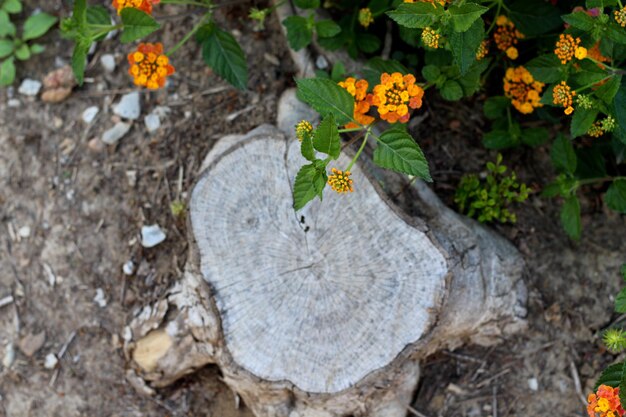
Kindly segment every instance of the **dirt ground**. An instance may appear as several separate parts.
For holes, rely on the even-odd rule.
[[[142,92],[142,116],[118,144],[100,149],[87,144],[115,123],[111,107],[125,93],[133,90],[124,62],[127,48],[114,39],[98,43],[86,72],[88,82],[63,103],[52,105],[17,94],[16,89],[0,89],[0,297],[13,296],[14,302],[0,308],[0,359],[15,355],[11,365],[0,367],[0,416],[196,416],[235,417],[252,416],[242,403],[237,409],[235,397],[221,382],[216,368],[204,369],[149,398],[134,392],[123,376],[127,365],[119,345],[122,328],[137,309],[158,299],[179,275],[186,259],[186,222],[170,214],[170,202],[185,199],[204,155],[219,136],[244,132],[275,119],[277,99],[292,83],[294,71],[278,22],[271,18],[265,31],[254,32],[244,18],[247,4],[220,11],[217,18],[239,37],[250,67],[249,91],[241,93],[228,86],[201,63],[198,46],[189,42],[174,58],[178,70],[165,92]],[[622,284],[617,270],[626,259],[626,218],[607,211],[593,190],[584,190],[583,205],[584,238],[578,244],[569,241],[558,224],[558,203],[535,194],[517,210],[518,222],[516,226],[493,226],[516,245],[527,260],[527,284],[529,288],[529,331],[492,348],[471,347],[440,353],[423,364],[423,373],[410,416],[584,416],[584,396],[603,366],[617,359],[602,349],[597,332],[619,318],[612,314],[612,298]],[[483,162],[496,156],[480,145],[482,121],[479,100],[455,106],[429,98],[424,121],[414,129],[431,163],[435,190],[449,205],[461,174],[479,171]],[[504,160],[523,180],[539,189],[553,177],[548,146],[535,149],[522,148],[504,152]],[[18,67],[18,81],[26,77],[41,79],[47,72],[70,60],[70,44],[53,32],[44,38],[49,49],[41,56]],[[191,13],[175,14],[165,7],[168,19],[163,32],[150,38],[172,46],[194,19]],[[166,231],[167,239],[155,248],[143,249],[138,235],[142,226],[157,223]],[[171,108],[156,134],[148,134],[142,118],[158,105]],[[105,73],[98,59],[106,53],[116,54],[117,71]],[[66,2],[48,2],[44,10],[60,16],[70,14]],[[101,110],[89,126],[81,120],[82,111],[94,105]],[[61,356],[57,369],[45,369],[45,357],[51,353]],[[29,335],[46,334],[42,345],[33,353]],[[125,276],[121,266],[131,259],[138,268],[134,276]],[[19,99],[19,107],[7,106],[10,99]],[[230,122],[227,117],[245,110]]]

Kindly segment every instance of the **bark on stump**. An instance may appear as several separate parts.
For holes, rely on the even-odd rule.
[[[147,394],[211,362],[219,366],[226,382],[258,417],[404,416],[419,376],[418,360],[439,349],[452,348],[467,342],[489,345],[524,327],[526,291],[521,278],[524,261],[506,240],[445,208],[424,184],[418,182],[411,192],[420,216],[411,215],[389,202],[385,192],[356,165],[353,170],[355,192],[347,196],[325,191],[323,203],[317,200],[296,214],[292,208],[292,183],[302,163],[298,141],[271,126],[262,126],[243,136],[229,136],[221,139],[207,157],[204,170],[192,192],[189,211],[191,254],[184,276],[165,299],[142,310],[125,331],[126,351],[136,368],[128,371],[128,380]],[[281,111],[300,115],[305,111],[290,92],[283,99]],[[294,126],[289,117],[279,118],[286,131]],[[350,158],[342,154],[338,166],[346,166]],[[135,369],[148,384],[136,377]]]

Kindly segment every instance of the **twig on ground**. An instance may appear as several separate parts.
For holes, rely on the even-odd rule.
[[[480,382],[476,385],[476,388],[480,388],[483,387],[488,384],[492,381],[510,372],[512,370],[509,368],[507,368],[502,371]]]
[[[14,299],[12,295],[9,295],[0,299],[0,308],[4,307],[14,302]]]
[[[77,332],[73,331],[69,336],[64,345],[62,346],[57,355],[57,359],[60,361],[62,359],[66,352],[69,346],[72,342],[76,336]],[[48,385],[50,387],[52,387],[55,383],[59,375],[60,371],[60,366],[56,368]]]
[[[498,417],[498,408],[497,393],[498,389],[496,384],[492,388],[492,416],[494,417]]]
[[[583,405],[587,405],[587,402],[582,390],[581,382],[579,376],[577,369],[573,361],[570,360],[570,371],[572,375],[572,377],[574,381],[575,389]]]
[[[407,405],[407,410],[412,414],[418,417],[427,417],[426,415],[420,412],[414,408],[409,405]]]

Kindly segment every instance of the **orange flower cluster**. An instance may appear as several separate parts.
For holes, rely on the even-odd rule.
[[[430,3],[432,4],[437,3],[443,6],[447,3],[451,2],[453,0],[404,0],[404,3],[408,3],[423,2]]]
[[[615,19],[618,24],[623,27],[626,27],[626,7],[623,8],[614,12]]]
[[[581,40],[580,38],[574,38],[569,34],[560,34],[559,39],[556,44],[555,53],[560,60],[562,64],[565,64],[571,60],[575,56]]]
[[[163,47],[161,43],[152,44],[150,43],[141,43],[138,47],[136,51],[128,55],[128,60],[130,65],[129,74],[134,77],[134,83],[139,86],[143,86],[149,89],[157,89],[165,85],[166,77],[174,73],[175,71],[174,67],[169,64],[169,58],[163,54]]]
[[[588,129],[587,134],[588,135],[594,138],[598,138],[604,134],[604,130],[602,126],[601,122],[595,121],[592,126]]]
[[[328,183],[334,191],[339,192],[337,193],[353,192],[353,180],[349,178],[352,172],[348,171],[342,171],[332,167],[332,174],[328,176]]]
[[[573,97],[576,97],[576,92],[569,87],[565,81],[561,81],[561,83],[557,85],[553,88],[553,103],[557,105],[563,105],[565,114],[567,115],[571,114],[575,110],[572,106]]]
[[[122,9],[127,8],[135,8],[143,11],[148,14],[151,14],[153,5],[158,4],[161,0],[112,0],[112,6],[116,9],[118,14],[120,14]]]
[[[345,89],[353,96],[355,100],[353,117],[360,125],[368,125],[374,121],[374,117],[367,115],[370,109],[372,102],[372,94],[367,94],[368,82],[362,79],[358,80],[352,77],[348,77],[345,81],[337,83]],[[355,122],[351,122],[344,126],[348,129],[360,127]]]
[[[619,397],[619,388],[615,388],[605,385],[600,385],[596,393],[591,393],[588,397],[588,402],[587,411],[589,417],[620,417],[624,416],[625,412],[621,405]]]
[[[504,81],[504,91],[506,96],[510,98],[514,107],[520,112],[524,114],[529,114],[533,112],[534,108],[541,107],[540,97],[544,84],[535,80],[528,70],[522,66],[514,68],[508,68],[505,74]]]
[[[374,20],[370,9],[368,8],[363,8],[359,10],[358,16],[358,20],[361,25],[366,28],[368,28],[370,24],[374,22]]]
[[[439,43],[440,35],[436,31],[429,27],[427,27],[422,31],[421,38],[424,44],[425,45],[430,48],[436,49],[439,47]]]
[[[484,39],[480,44],[476,53],[476,60],[478,60],[478,61],[482,59],[488,54],[489,50],[489,44],[488,40]]]
[[[410,74],[404,76],[397,72],[392,74],[384,73],[381,76],[381,82],[374,87],[372,100],[372,104],[378,107],[378,111],[382,119],[392,123],[400,122],[405,124],[409,119],[409,108],[415,109],[422,107],[422,98],[425,92],[420,86],[415,84],[415,77]]]
[[[497,16],[496,22],[497,28],[494,34],[494,40],[498,49],[505,52],[510,59],[516,59],[518,56],[518,51],[515,46],[518,42],[519,39],[523,39],[524,35],[516,29],[514,23],[504,15]]]

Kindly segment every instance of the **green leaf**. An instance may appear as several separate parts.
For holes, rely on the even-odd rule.
[[[294,209],[297,211],[304,207],[308,202],[312,200],[317,196],[321,198],[327,180],[327,176],[324,170],[316,168],[315,164],[309,164],[302,167],[296,176],[293,193],[294,193]]]
[[[441,74],[441,72],[440,68],[434,65],[427,65],[422,68],[422,75],[426,80],[427,81],[432,83],[436,82]]]
[[[283,21],[283,25],[287,28],[287,39],[290,47],[296,51],[305,47],[311,43],[313,33],[308,24],[308,20],[301,16],[289,16]]]
[[[312,9],[319,8],[320,6],[320,0],[294,0],[294,4],[298,7],[304,9]]]
[[[562,19],[567,23],[576,28],[587,32],[592,30],[595,24],[595,19],[586,13],[587,12],[579,11],[573,13],[561,16]]]
[[[519,140],[512,135],[508,131],[502,130],[493,130],[483,135],[483,144],[486,148],[491,149],[504,149],[514,147],[519,145]]]
[[[463,91],[461,85],[457,81],[451,80],[447,80],[443,85],[440,91],[441,96],[446,100],[453,101],[460,100],[463,96]]]
[[[10,57],[3,62],[0,66],[0,86],[6,86],[12,84],[15,78],[16,71],[15,68],[14,61],[12,57]]]
[[[534,36],[547,33],[562,27],[562,21],[560,17],[560,13],[558,9],[543,0],[517,0],[509,6],[510,12],[509,17],[512,19],[518,30],[527,36]]]
[[[494,120],[504,116],[506,114],[506,110],[510,105],[510,99],[506,97],[502,96],[493,96],[486,99],[484,103],[483,110],[485,117],[491,120]]]
[[[45,34],[58,20],[57,18],[46,13],[41,12],[31,16],[24,22],[23,31],[23,40],[28,40],[37,38]]]
[[[358,35],[358,39],[359,39],[357,44],[360,50],[367,53],[372,53],[376,51],[381,47],[381,41],[377,36],[369,34],[363,33]]]
[[[325,79],[310,78],[296,80],[297,86],[297,97],[302,101],[308,104],[323,116],[333,113],[337,124],[344,125],[352,121],[354,106],[354,99],[347,91],[332,81]]]
[[[314,133],[313,141],[313,145],[316,150],[330,156],[334,159],[338,159],[341,148],[341,144],[339,134],[334,116],[331,112],[323,119]]]
[[[453,32],[449,37],[449,41],[452,53],[455,61],[459,67],[462,75],[465,74],[476,60],[476,52],[484,37],[484,24],[482,19],[478,19],[466,30],[462,32]]]
[[[332,70],[330,76],[331,79],[336,82],[342,81],[345,76],[346,72],[346,68],[342,62],[338,62],[333,65]]]
[[[626,180],[622,179],[618,179],[613,182],[607,191],[605,197],[605,201],[608,207],[612,209],[621,213],[626,213]]]
[[[615,21],[610,21],[605,27],[605,35],[611,40],[619,44],[626,44],[626,31],[619,25]]]
[[[593,124],[596,119],[598,113],[598,109],[587,109],[577,108],[572,117],[571,128],[572,139],[585,134]]]
[[[563,80],[564,76],[559,59],[553,52],[549,54],[541,55],[530,60],[525,66],[526,68],[533,76],[537,80],[544,83],[551,83]]]
[[[16,30],[15,25],[11,22],[8,14],[4,10],[0,10],[0,37],[9,36],[16,36]]]
[[[612,102],[620,87],[622,79],[622,75],[615,75],[610,78],[603,84],[595,90],[595,95],[603,101],[608,104]]]
[[[74,74],[79,85],[82,85],[84,78],[84,73],[87,59],[87,55],[91,44],[91,40],[87,39],[82,39],[76,42],[71,60],[71,66],[73,70]]]
[[[616,297],[615,302],[615,311],[619,313],[626,313],[626,288],[623,288],[618,294]]]
[[[45,46],[40,44],[35,43],[30,46],[30,50],[32,54],[39,54],[45,51]]]
[[[314,150],[312,140],[307,134],[303,139],[301,145],[301,153],[303,157],[310,161],[315,161],[316,159],[315,151]]]
[[[427,181],[432,181],[429,171],[428,164],[424,155],[419,146],[407,132],[396,128],[388,130],[382,133],[378,139],[378,145],[374,152],[373,160],[376,165],[399,172],[416,176]]]
[[[418,3],[401,3],[395,10],[387,12],[388,16],[402,26],[410,28],[424,28],[433,25],[443,13],[443,7],[436,3],[416,2]]]
[[[579,240],[581,235],[582,229],[580,214],[580,204],[578,199],[575,195],[571,195],[566,199],[562,208],[560,217],[562,226],[570,238],[575,240]]]
[[[626,395],[624,391],[626,391],[626,362],[622,367],[622,375],[620,380],[619,389],[619,395],[620,403],[622,404],[626,404]]]
[[[0,58],[4,58],[12,54],[14,47],[14,45],[13,41],[5,39],[0,39]]]
[[[102,6],[99,5],[95,6],[91,6],[87,7],[86,14],[87,23],[95,25],[111,25],[111,18],[107,9]],[[93,40],[99,41],[105,38],[107,36],[106,32]]]
[[[323,37],[333,37],[341,32],[341,28],[338,24],[331,20],[320,20],[315,23],[315,25],[318,36]]]
[[[202,43],[202,53],[203,59],[207,65],[211,67],[216,73],[238,89],[243,90],[247,89],[248,75],[248,70],[245,56],[243,51],[233,36],[229,33],[220,29],[216,25],[211,25],[211,31]]]
[[[2,5],[2,10],[6,11],[7,13],[12,14],[20,13],[22,10],[22,5],[20,1],[18,0],[5,0]]]
[[[541,145],[547,141],[549,137],[549,133],[547,129],[543,128],[531,128],[527,129],[523,129],[521,139],[523,143],[529,146],[534,147]]]
[[[596,383],[594,387],[595,392],[600,385],[606,385],[614,388],[619,386],[622,379],[624,365],[626,362],[618,362],[620,363],[613,364],[606,368],[601,374]]]
[[[27,60],[31,57],[31,53],[30,49],[27,44],[23,43],[16,49],[14,54],[16,58],[23,61]]]
[[[489,10],[487,7],[481,6],[475,3],[466,3],[461,6],[451,6],[448,10],[451,15],[452,24],[456,32],[463,32],[468,30],[480,17],[484,13]]]
[[[159,23],[150,15],[139,9],[126,7],[128,8],[123,8],[120,14],[122,22],[124,26],[120,39],[121,43],[128,43],[142,38],[159,29],[160,27]]]
[[[550,155],[551,155],[551,159],[556,168],[572,175],[576,170],[577,160],[575,152],[571,142],[565,135],[559,134],[553,144]]]
[[[615,110],[615,114],[617,122],[621,129],[626,129],[626,79],[622,79],[621,84],[615,96],[613,101]]]

